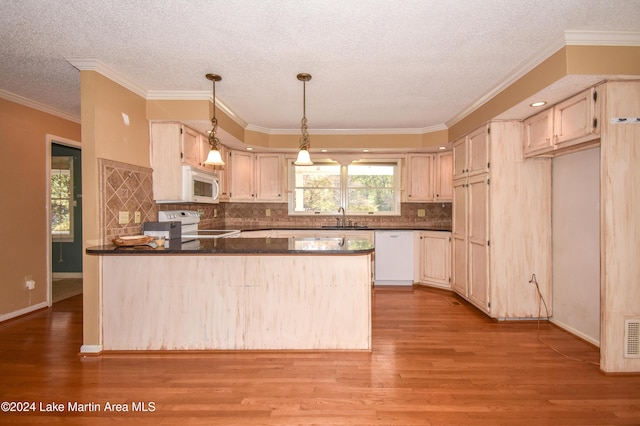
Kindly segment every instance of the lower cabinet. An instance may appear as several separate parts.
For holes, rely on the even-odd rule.
[[[443,231],[416,231],[414,234],[415,248],[414,275],[416,283],[447,289],[451,289],[451,233]]]

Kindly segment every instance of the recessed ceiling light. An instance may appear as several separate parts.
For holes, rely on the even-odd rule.
[[[254,149],[251,147],[246,147],[247,152],[248,151],[252,151]]]
[[[363,149],[363,152],[369,152],[369,149]]]
[[[445,150],[446,148],[446,146],[441,146],[437,149],[441,150]]]
[[[321,149],[321,152],[327,152],[327,149]]]
[[[545,101],[540,101],[529,104],[532,107],[540,107],[546,105],[547,102]]]

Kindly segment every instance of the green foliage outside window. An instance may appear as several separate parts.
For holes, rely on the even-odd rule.
[[[310,166],[291,166],[294,178],[293,205],[292,212],[321,214],[325,213],[336,214],[341,206],[345,208],[347,214],[357,215],[374,214],[399,214],[398,197],[398,163],[371,163],[352,164],[347,166],[330,163],[321,163]]]
[[[52,236],[57,239],[67,239],[72,238],[72,190],[72,178],[71,157],[53,157],[50,179],[51,193],[51,228]]]

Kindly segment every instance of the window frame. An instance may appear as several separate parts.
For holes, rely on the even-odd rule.
[[[49,175],[51,191],[49,203],[52,205],[50,206],[51,214],[50,221],[52,221],[54,213],[53,205],[54,201],[67,201],[69,208],[69,232],[54,231],[53,222],[50,227],[50,230],[52,241],[59,242],[74,242],[74,229],[75,225],[74,214],[75,201],[74,194],[74,177],[73,156],[54,156],[57,158],[64,158],[68,160],[69,169],[56,168],[52,162]],[[61,175],[65,174],[69,176],[69,180],[68,197],[54,197],[52,180],[55,175]]]
[[[398,158],[369,158],[356,160],[345,163],[329,160],[314,160],[314,165],[340,165],[339,207],[345,208],[345,215],[350,217],[395,216],[401,216],[401,183],[402,175],[401,170],[402,160]],[[348,184],[348,165],[369,165],[388,165],[394,167],[393,203],[394,207],[393,211],[360,213],[349,212],[347,201],[349,187]],[[301,211],[295,211],[294,199],[296,188],[295,183],[296,167],[314,167],[312,166],[296,166],[294,163],[295,159],[288,159],[287,164],[289,189],[288,194],[288,214],[292,216],[335,216],[338,212]]]

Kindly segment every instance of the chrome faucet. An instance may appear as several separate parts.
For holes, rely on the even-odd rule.
[[[346,214],[345,210],[342,206],[338,208],[338,213],[342,213],[342,224],[339,226],[343,227],[346,227]]]

